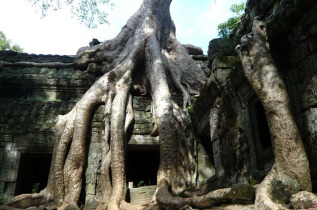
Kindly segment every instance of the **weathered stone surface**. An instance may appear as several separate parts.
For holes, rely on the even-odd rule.
[[[196,56],[192,56],[192,57],[195,61],[198,66],[204,71],[206,76],[209,77],[210,73],[210,68],[208,66],[208,57],[204,55],[194,55]]]
[[[131,145],[131,144],[140,145],[159,145],[159,137],[157,136],[158,137],[153,137],[149,135],[145,135],[141,134],[143,135],[132,135],[131,139],[130,139],[128,144]]]
[[[239,183],[240,184],[234,184],[231,189],[229,196],[234,200],[241,202],[249,203],[253,203],[255,196],[255,190],[252,186],[247,184],[243,184]]]
[[[1,180],[0,185],[0,193],[3,193],[5,189],[5,182],[2,182]]]
[[[6,182],[6,184],[13,182],[15,182],[17,178],[18,168],[20,159],[20,155],[21,153],[13,149],[14,150],[6,148],[4,152],[4,156],[1,168],[0,181],[2,182]],[[14,194],[14,192],[10,194]]]
[[[193,117],[198,135],[207,139],[208,133],[207,123],[208,119],[205,109],[212,110],[210,115],[210,130],[213,152],[213,161],[216,172],[216,176],[209,183],[209,189],[214,189],[213,186],[219,187],[217,183],[231,182],[230,183],[250,181],[250,177],[254,178],[254,172],[259,171],[257,161],[263,157],[258,156],[257,147],[254,142],[256,125],[251,121],[252,115],[252,101],[256,99],[255,93],[245,79],[238,60],[236,65],[227,58],[234,58],[236,54],[234,50],[239,36],[250,32],[253,19],[267,20],[268,26],[268,32],[272,55],[287,86],[291,99],[292,109],[295,114],[295,119],[299,124],[303,140],[307,147],[313,181],[315,188],[317,176],[316,170],[317,152],[315,108],[317,104],[316,76],[317,72],[316,43],[315,31],[314,27],[317,23],[317,7],[314,1],[308,0],[298,2],[286,1],[262,1],[248,0],[246,12],[238,29],[236,29],[231,39],[215,39],[210,42],[208,55],[211,69],[211,73],[205,87],[195,102],[193,108]],[[223,102],[223,110],[219,113],[217,107],[219,97]]]
[[[205,150],[205,149],[201,143],[198,143],[197,147],[198,161],[198,182],[199,186],[205,184],[206,180],[210,178],[215,175],[215,170],[210,160],[210,158],[207,154]],[[212,149],[210,148],[205,148],[208,149]]]
[[[71,63],[75,60],[75,56],[59,55],[39,55],[23,53],[18,53],[10,50],[6,50],[4,51],[0,51],[0,59],[1,61],[12,62],[26,61],[31,62],[37,62],[41,63],[48,62],[56,62]]]
[[[190,55],[203,55],[203,51],[202,48],[195,46],[191,44],[186,44],[184,45],[183,45],[187,51]]]
[[[74,69],[25,68],[17,67],[12,68],[4,67],[0,73],[0,172],[0,178],[1,182],[5,187],[5,191],[0,193],[0,203],[14,195],[21,153],[48,153],[52,152],[54,139],[54,130],[58,115],[65,114],[72,109],[75,104],[85,92],[95,81],[95,76],[87,74],[80,74]],[[0,51],[0,60],[10,62],[26,61],[43,63],[44,62],[59,62],[70,63],[74,61],[75,57],[71,56],[43,55],[21,54],[9,51]]]
[[[317,134],[317,108],[311,108],[304,112],[304,113],[302,117],[305,124],[306,131],[306,135],[309,136],[315,134]]]
[[[219,39],[214,39],[210,41],[209,45],[208,56],[209,61],[213,61],[213,59],[217,56],[235,56],[237,55],[234,49],[234,48],[237,44],[238,43],[237,40],[227,39],[217,38]]]
[[[150,98],[146,97],[134,97],[135,100],[133,100],[133,106],[134,110],[139,111],[150,111],[151,109],[151,102]]]
[[[10,183],[9,181],[7,184],[6,182],[5,190],[5,194],[14,195],[15,193],[16,183],[14,182]]]
[[[155,185],[151,186],[146,186],[137,188],[133,188],[129,189],[130,195],[130,202],[136,204],[143,204],[147,203],[151,201],[157,188],[157,186]]]
[[[235,69],[235,66],[239,64],[240,62],[240,60],[235,56],[217,56],[213,61],[212,65],[212,69],[214,70],[221,69],[226,69],[230,68]]]
[[[291,196],[291,201],[290,199],[291,206],[295,209],[317,209],[317,195],[313,193],[305,191],[302,191],[298,193]]]

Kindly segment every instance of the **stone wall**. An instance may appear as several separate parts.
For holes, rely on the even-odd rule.
[[[267,21],[267,25],[270,44],[272,55],[283,78],[287,86],[291,101],[292,109],[294,116],[301,133],[309,159],[314,190],[317,191],[317,107],[317,15],[317,3],[313,0],[291,1],[287,0],[271,1],[262,1],[261,4],[257,4],[258,1],[250,0],[247,5],[245,18],[241,21],[246,33],[252,20],[256,18]]]
[[[203,188],[203,191],[209,191],[221,187],[228,187],[237,182],[248,182],[250,177],[250,164],[251,155],[249,150],[251,138],[249,132],[248,109],[247,98],[254,96],[254,93],[244,77],[242,73],[242,68],[240,62],[233,49],[235,45],[234,41],[230,40],[215,39],[210,42],[209,57],[210,67],[211,71],[205,86],[200,95],[195,102],[193,108],[192,116],[197,133],[205,147],[210,152],[207,152],[215,170],[215,174],[207,180],[206,184]]]
[[[22,170],[26,170],[25,161],[21,159],[29,156],[28,162],[31,156],[35,158],[44,156],[50,158],[53,149],[54,139],[54,127],[58,115],[62,115],[68,113],[82,96],[96,80],[96,75],[74,69],[33,68],[27,67],[1,67],[0,72],[0,184],[0,204],[21,191],[21,186],[28,183],[21,183],[21,176],[25,175]],[[101,139],[104,128],[104,116],[103,112],[104,106],[97,107],[92,118],[87,140],[87,154],[84,185],[85,191],[82,201],[86,204],[86,208],[93,208],[100,199],[103,189],[100,183]],[[159,137],[149,136],[153,129],[151,106],[151,98],[147,96],[133,96],[134,121],[128,136],[127,149],[133,151],[159,151]],[[20,54],[10,51],[0,51],[0,61],[13,62],[25,61],[42,63],[47,62],[57,62],[70,63],[74,61],[74,56]],[[205,157],[205,150],[199,145],[200,173],[200,180],[204,181],[212,171],[205,169],[206,164],[211,165]],[[193,58],[206,73],[210,72],[207,66],[207,56],[194,54]],[[175,94],[172,99],[181,106],[183,96]],[[45,170],[49,167],[46,160]],[[36,168],[43,168],[40,163]]]
[[[234,50],[241,36],[251,31],[252,21],[256,18],[267,22],[268,39],[273,57],[287,87],[291,100],[292,110],[301,133],[309,158],[313,183],[315,192],[317,187],[317,138],[316,134],[317,122],[317,41],[317,6],[314,0],[296,1],[281,0],[277,1],[261,1],[249,0],[247,3],[246,12],[241,22],[229,39],[215,39],[210,42],[208,55],[211,72],[205,87],[200,96],[195,102],[192,115],[194,119],[198,135],[206,142],[212,141],[210,147],[216,174],[207,181],[206,190],[229,186],[237,182],[248,182],[252,184],[258,183],[271,168],[273,161],[272,147],[264,138],[270,139],[264,126],[265,121],[258,119],[263,116],[263,111],[255,93],[244,76],[240,62]]]
[[[40,154],[47,153],[52,153],[54,138],[54,126],[58,115],[66,114],[73,107],[75,103],[93,83],[95,79],[94,75],[82,74],[74,69],[25,68],[21,67],[17,68],[4,68],[0,69],[0,166],[0,202],[9,198],[15,195],[21,154],[31,154],[36,153]],[[70,56],[38,55],[20,54],[10,51],[0,51],[0,60],[12,62],[24,61],[43,62],[55,62],[57,61],[67,63],[73,62],[74,58]]]

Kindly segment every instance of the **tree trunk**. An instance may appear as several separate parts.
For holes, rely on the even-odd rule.
[[[253,23],[252,33],[246,35],[241,38],[241,45],[237,46],[236,50],[240,57],[246,77],[256,92],[264,107],[268,122],[274,152],[275,162],[274,166],[269,174],[260,185],[257,191],[256,198],[256,209],[284,209],[289,202],[291,195],[301,191],[312,191],[309,166],[308,161],[301,137],[291,111],[289,97],[284,83],[276,67],[272,58],[267,40],[266,27],[263,22],[255,20]]]

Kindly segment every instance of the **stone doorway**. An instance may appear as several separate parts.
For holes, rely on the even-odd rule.
[[[16,195],[27,193],[35,193],[40,191],[46,187],[47,183],[52,154],[48,153],[22,153],[20,159],[18,172],[17,179],[15,194]]]
[[[132,203],[136,203],[140,204],[150,202],[154,194],[156,189],[157,179],[157,173],[159,166],[160,158],[159,147],[155,145],[148,146],[141,146],[139,145],[135,147],[130,144],[127,153],[127,181],[128,187],[127,200]]]
[[[256,158],[256,166],[258,178],[264,178],[265,176],[270,170],[274,162],[274,156],[273,151],[268,124],[264,108],[261,102],[257,97],[250,103],[250,114],[251,128],[254,141],[254,146]]]
[[[127,182],[129,183],[133,182],[133,187],[136,187],[152,185],[156,185],[157,181],[157,173],[159,165],[160,160],[160,156],[159,149],[156,147],[152,146],[148,146],[148,148],[134,149],[128,149],[127,156]],[[153,147],[155,148],[150,148]]]

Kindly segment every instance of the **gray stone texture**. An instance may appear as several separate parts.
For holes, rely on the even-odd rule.
[[[58,115],[62,115],[68,113],[82,96],[97,79],[93,72],[84,72],[74,69],[66,69],[15,67],[2,67],[0,73],[0,185],[0,203],[14,196],[21,153],[51,153],[53,148],[54,138],[54,128]],[[87,205],[93,208],[100,199],[102,195],[103,191],[100,181],[100,167],[102,151],[101,139],[104,131],[104,106],[97,107],[92,119],[91,126],[87,141],[87,165],[85,173],[85,201]],[[153,129],[153,122],[151,108],[151,98],[146,96],[133,96],[134,121],[132,129],[128,137],[128,145],[143,146],[159,145],[159,136],[155,137],[149,136]],[[11,62],[23,61],[44,63],[45,62],[57,62],[70,63],[74,61],[75,56],[43,55],[38,55],[22,53],[18,53],[11,51],[0,51],[0,61]],[[208,73],[207,56],[201,55],[194,55],[196,62]],[[173,100],[181,106],[182,102],[182,96],[177,94],[173,96]]]
[[[296,1],[279,0],[275,1],[264,1],[248,0],[246,10],[239,25],[232,34],[230,39],[215,39],[210,41],[208,54],[209,64],[211,71],[205,86],[200,95],[194,103],[192,116],[198,134],[204,141],[211,141],[213,154],[213,162],[216,174],[213,178],[209,179],[205,191],[211,190],[219,187],[219,183],[223,183],[221,187],[230,186],[235,183],[258,183],[271,168],[273,160],[273,155],[270,160],[261,156],[257,149],[259,145],[255,142],[255,126],[252,114],[252,104],[257,101],[257,97],[249,84],[244,77],[241,66],[234,49],[239,42],[239,38],[243,35],[250,32],[253,20],[256,19],[265,20],[267,24],[268,36],[272,55],[287,87],[290,96],[292,109],[296,121],[301,133],[309,159],[314,190],[317,190],[317,120],[316,116],[317,96],[317,41],[316,36],[317,14],[317,6],[314,0]],[[260,164],[264,164],[264,168],[259,168]]]
[[[293,195],[292,196],[290,200],[290,201],[292,208],[297,209],[316,209],[317,207],[317,195],[311,192],[303,191],[302,191],[298,193]]]
[[[0,170],[0,203],[1,203],[14,195],[21,153],[51,153],[53,148],[55,123],[58,115],[66,114],[75,104],[85,92],[95,81],[95,76],[90,74],[84,74],[74,69],[25,68],[20,67],[10,68],[6,67],[1,69],[0,74]],[[71,56],[45,55],[21,54],[10,51],[0,51],[0,60],[7,62],[29,61],[30,62],[58,62],[71,63],[75,58]]]
[[[190,55],[203,55],[203,51],[202,48],[195,46],[191,44],[186,44],[182,46],[185,47],[185,48]]]

